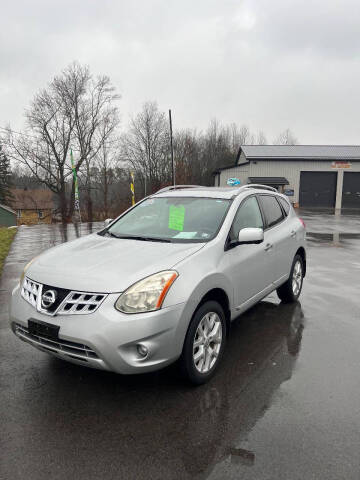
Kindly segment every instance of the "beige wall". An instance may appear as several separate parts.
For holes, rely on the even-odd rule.
[[[43,219],[39,219],[38,212],[38,210],[33,210],[27,209],[25,210],[21,210],[21,217],[17,219],[17,224],[20,225],[22,224],[29,225],[37,224],[42,223],[50,224],[52,220],[52,211],[50,210],[42,210],[43,215]]]
[[[295,203],[299,203],[300,171],[327,171],[338,172],[337,197],[336,207],[340,208],[341,203],[343,171],[360,171],[360,162],[353,162],[350,169],[338,169],[332,168],[332,161],[284,161],[260,161],[255,164],[251,161],[250,168],[250,172],[249,176],[281,176],[286,178],[289,182],[289,185],[285,188],[294,189],[294,197],[290,197],[290,200]]]
[[[227,186],[227,180],[234,177],[239,179],[241,181],[241,185],[245,184],[247,183],[247,179],[249,176],[249,165],[241,166],[239,164],[239,166],[224,170],[220,172],[220,184],[219,186],[224,187],[222,186]],[[218,184],[216,178],[216,182],[215,185],[217,186]]]
[[[256,161],[251,160],[249,165],[236,167],[221,171],[220,178],[220,186],[226,186],[227,179],[231,177],[235,177],[240,179],[242,185],[248,183],[248,177],[264,176],[265,177],[285,177],[289,182],[288,188],[294,190],[294,196],[288,198],[291,202],[297,204],[299,201],[300,171],[327,171],[338,172],[337,189],[336,204],[336,208],[340,208],[342,195],[343,171],[353,171],[360,172],[360,162],[351,161],[351,168],[343,169],[338,169],[332,168],[332,161],[304,161],[302,160]]]

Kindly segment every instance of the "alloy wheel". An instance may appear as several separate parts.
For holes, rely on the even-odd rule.
[[[292,285],[293,293],[295,297],[299,294],[301,288],[302,282],[302,268],[301,261],[297,260],[294,266],[293,270],[292,281]]]
[[[214,312],[208,312],[200,321],[195,334],[193,345],[193,358],[194,364],[198,372],[203,373],[207,373],[212,369],[216,362],[221,348],[223,333],[222,323],[218,314]]]

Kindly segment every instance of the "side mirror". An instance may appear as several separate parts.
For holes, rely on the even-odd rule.
[[[108,227],[110,223],[112,223],[114,219],[109,218],[104,221],[104,226],[105,228]]]
[[[258,244],[263,242],[264,238],[264,234],[263,229],[259,228],[244,228],[239,231],[238,240],[238,244]]]

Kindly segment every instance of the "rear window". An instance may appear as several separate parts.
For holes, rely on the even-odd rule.
[[[290,206],[288,202],[284,198],[280,197],[277,197],[278,202],[279,201],[283,208],[286,214],[287,215],[288,215],[290,210]]]
[[[274,196],[270,195],[261,195],[260,198],[261,203],[265,216],[267,224],[267,227],[271,227],[282,221],[283,217],[283,214],[279,204]]]

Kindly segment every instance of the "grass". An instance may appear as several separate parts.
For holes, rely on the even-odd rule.
[[[14,238],[17,231],[17,229],[15,228],[7,229],[9,228],[0,228],[0,275],[1,275],[5,259],[9,251],[12,242]]]

